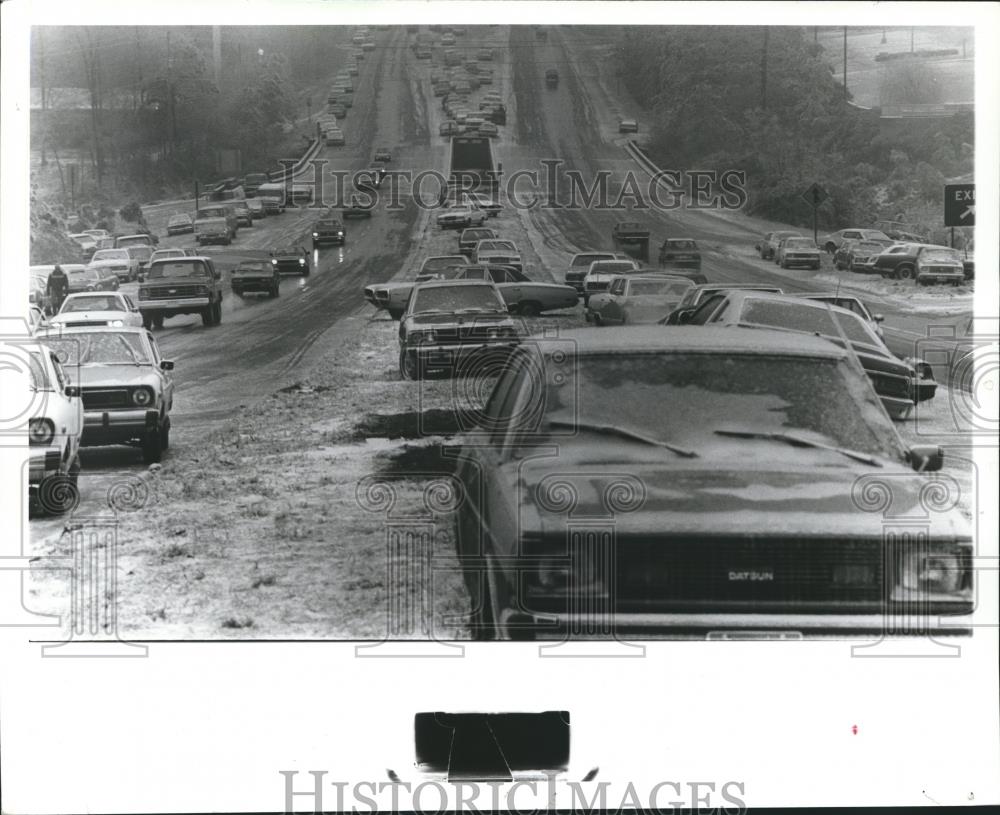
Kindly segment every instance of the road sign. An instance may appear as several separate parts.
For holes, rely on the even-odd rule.
[[[975,226],[975,184],[955,184],[953,185],[945,185],[944,216],[945,226],[952,227]]]
[[[813,207],[817,207],[830,197],[828,194],[818,183],[814,183],[802,193],[802,198]]]

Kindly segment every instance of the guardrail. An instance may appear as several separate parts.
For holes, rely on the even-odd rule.
[[[310,139],[310,144],[303,156],[290,168],[285,168],[267,173],[268,179],[272,182],[286,180],[290,174],[293,179],[304,170],[306,166],[315,156],[323,144],[318,138]]]

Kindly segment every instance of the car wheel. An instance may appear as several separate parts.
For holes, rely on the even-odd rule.
[[[399,360],[399,368],[402,380],[419,380],[421,372],[418,360],[414,353],[406,353],[406,351],[401,349]]]
[[[907,265],[902,266],[898,267],[897,271],[899,279],[908,280],[914,278],[914,268]]]
[[[603,326],[604,324],[603,319],[598,312],[592,312],[592,319],[594,326]]]
[[[539,316],[541,310],[540,304],[532,301],[528,301],[520,304],[518,308],[518,313],[520,316],[531,317]]]
[[[201,311],[202,322],[204,326],[212,326],[213,310],[213,306],[208,306]]]
[[[212,316],[213,324],[217,325],[221,324],[222,317],[221,304],[221,300],[215,304],[212,308]]]
[[[831,242],[826,244],[825,249],[828,254],[832,254],[836,252],[837,246]]]
[[[154,329],[162,329],[164,324],[164,315],[158,314],[153,316],[152,321]]]
[[[401,319],[403,312],[399,310],[395,309],[387,309],[388,312],[392,320],[397,321]]]
[[[148,464],[159,463],[162,459],[163,446],[162,445],[162,428],[157,428],[147,433],[144,438],[142,444],[142,451],[144,463]]]
[[[161,449],[166,451],[169,447],[170,419],[168,415],[165,419],[160,432],[161,441],[160,442]]]
[[[786,263],[784,259],[782,259],[778,264],[781,269],[786,269],[787,267]]]
[[[238,296],[238,297],[242,298],[244,297],[244,293],[241,289],[237,289],[236,288],[232,289],[234,295]]]

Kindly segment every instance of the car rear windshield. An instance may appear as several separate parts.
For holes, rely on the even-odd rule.
[[[806,248],[813,249],[817,248],[815,244],[811,239],[805,238],[788,238],[785,244],[786,248]]]
[[[175,215],[170,218],[168,224],[187,223],[190,221],[190,216],[182,214],[178,215]]]
[[[61,309],[62,312],[108,311],[125,311],[124,307],[119,298],[112,296],[96,296],[76,297],[70,298],[65,301]]]
[[[419,288],[414,291],[411,312],[431,311],[454,312],[468,310],[479,310],[488,311],[503,310],[504,304],[492,287],[477,285],[459,286],[440,286],[429,288]]]
[[[207,278],[211,275],[204,261],[191,259],[177,259],[153,263],[147,273],[147,279],[173,278]]]
[[[655,295],[675,297],[678,302],[693,284],[688,281],[666,280],[632,280],[628,290],[630,296]]]
[[[511,241],[503,240],[485,240],[479,245],[479,250],[491,250],[516,251],[516,247]]]
[[[961,257],[957,251],[949,249],[942,249],[938,250],[926,250],[920,254],[921,261],[928,262],[944,262],[961,263]]]
[[[591,267],[591,273],[605,273],[614,272],[631,271],[635,269],[635,265],[628,261],[595,261]]]
[[[590,254],[581,254],[574,257],[571,264],[573,266],[585,266],[589,267],[594,261],[609,259],[610,257],[609,253],[592,253]]]
[[[883,244],[867,241],[859,241],[852,246],[853,251],[858,252],[864,251],[869,252],[881,252],[884,248]]]
[[[694,240],[667,240],[667,249],[690,250],[695,250],[698,248]]]
[[[227,211],[224,207],[208,207],[198,211],[197,217],[200,219],[203,218],[222,218],[226,217]]]
[[[592,437],[585,427],[612,427],[691,450],[703,457],[738,460],[751,467],[763,455],[800,461],[818,451],[786,445],[769,446],[756,441],[729,438],[715,434],[715,430],[793,434],[809,440],[878,455],[899,457],[899,449],[893,432],[866,380],[841,360],[825,358],[794,358],[759,354],[645,353],[638,349],[633,353],[588,356],[576,359],[570,354],[545,359],[544,380],[544,411],[537,411],[537,388],[532,399],[533,415],[543,417],[537,425],[527,422],[529,441],[543,444],[560,441],[558,435],[549,435],[547,422],[567,423],[579,429],[578,444],[589,444]],[[636,449],[620,436],[610,436],[605,455],[624,455],[624,445]],[[745,495],[748,502],[767,499],[767,486],[760,493]],[[524,370],[538,371],[537,366],[529,365]],[[664,459],[673,455],[662,450]]]
[[[856,315],[833,311],[828,308],[749,298],[745,301],[741,315],[742,322],[758,325],[782,328],[810,333],[817,333],[824,336],[839,338],[842,332],[851,342],[857,342],[879,347],[880,343],[867,327]]]
[[[150,359],[145,345],[138,334],[130,333],[100,332],[75,332],[71,335],[65,335],[58,338],[44,338],[44,343],[52,348],[62,366],[120,364],[150,364]]]
[[[235,271],[243,271],[266,272],[271,273],[271,265],[263,262],[244,262],[239,264]]]
[[[126,260],[130,259],[129,253],[124,249],[109,249],[107,250],[100,250],[93,255],[91,262],[106,260]]]
[[[453,257],[449,256],[447,257],[431,258],[426,260],[420,270],[425,273],[447,269],[457,265],[467,265],[465,256],[459,256]]]

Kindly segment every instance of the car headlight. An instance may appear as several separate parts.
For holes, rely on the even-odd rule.
[[[318,232],[312,232],[313,238],[317,238],[319,236]]]
[[[299,258],[299,265],[305,265],[306,262],[304,258]]]
[[[29,444],[34,445],[47,445],[53,440],[55,432],[54,424],[50,419],[44,418],[34,418],[29,421]]]
[[[112,320],[114,321],[110,321],[109,325],[112,327],[123,327],[125,323],[121,320]]]
[[[893,600],[927,600],[933,597],[954,597],[971,591],[971,574],[968,553],[956,548],[932,550],[919,546],[913,551],[901,552],[897,562],[896,582],[892,595]]]
[[[421,331],[411,331],[407,337],[407,343],[419,344],[425,342],[431,342],[434,338],[434,332],[430,330],[425,330]]]
[[[278,260],[276,259],[272,259],[271,262],[273,265],[277,265],[278,264]]]
[[[149,388],[145,387],[140,387],[132,391],[132,400],[134,404],[140,407],[144,407],[152,404],[154,397],[153,391]]]
[[[340,231],[337,233],[339,237],[343,237],[344,236],[344,232],[342,231]]]

